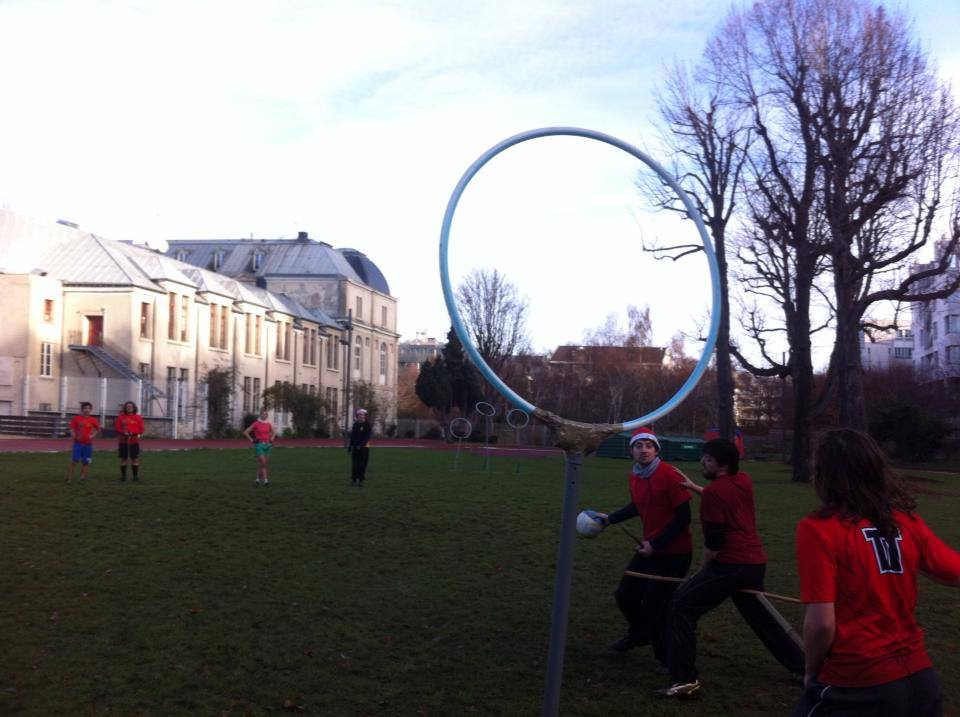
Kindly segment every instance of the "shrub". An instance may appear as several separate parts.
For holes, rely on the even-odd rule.
[[[950,426],[942,419],[925,411],[917,405],[901,403],[878,407],[874,410],[870,422],[870,433],[882,446],[892,445],[892,455],[897,458],[910,461],[925,461],[933,459],[950,433]]]

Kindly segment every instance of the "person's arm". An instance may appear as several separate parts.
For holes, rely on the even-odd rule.
[[[694,482],[682,472],[677,469],[677,471],[683,479],[680,485],[684,488],[696,494],[702,494],[705,488]]]
[[[271,443],[275,440],[278,434],[276,430],[273,426],[271,423],[271,426],[270,435],[269,439]]]
[[[89,437],[91,441],[97,436],[101,429],[98,421],[94,421],[92,429]]]
[[[253,429],[253,424],[249,425],[243,432],[243,434],[247,439],[250,443],[255,443],[251,435],[252,427]]]
[[[826,603],[810,603],[806,605],[803,632],[805,659],[805,668],[804,685],[808,686],[810,682],[816,679],[829,652],[835,637],[836,629],[835,602]]]
[[[719,555],[719,551],[704,547],[702,553],[702,557],[701,564],[699,570],[702,571]]]
[[[601,519],[605,526],[622,522],[638,515],[638,509],[632,502],[611,514],[603,513],[597,514]]]
[[[937,583],[952,587],[960,587],[960,554],[944,543],[925,523],[919,516],[913,517],[920,525],[923,536],[923,546],[919,570],[921,574]]]

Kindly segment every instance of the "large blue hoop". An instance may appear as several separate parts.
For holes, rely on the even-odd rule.
[[[669,173],[656,161],[635,147],[613,136],[587,129],[572,127],[548,127],[525,131],[500,142],[481,155],[466,171],[454,189],[447,206],[442,225],[439,256],[441,280],[445,302],[455,331],[468,355],[487,381],[514,406],[531,413],[538,410],[508,386],[495,374],[480,355],[467,331],[456,305],[454,294],[450,281],[448,262],[449,234],[456,208],[467,185],[483,166],[500,153],[513,146],[532,139],[553,136],[574,136],[600,141],[620,149],[635,157],[655,171],[662,180],[674,190],[686,209],[687,217],[693,220],[699,233],[709,264],[712,288],[712,302],[710,328],[701,356],[692,373],[676,393],[661,406],[645,415],[622,424],[624,430],[629,430],[652,422],[668,414],[682,402],[694,388],[708,368],[717,337],[720,319],[720,293],[719,268],[714,250],[699,213],[686,193]]]

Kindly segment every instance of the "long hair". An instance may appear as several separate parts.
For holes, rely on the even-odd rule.
[[[852,429],[841,428],[828,431],[821,437],[815,453],[813,483],[822,505],[820,512],[821,517],[839,516],[844,519],[868,521],[890,540],[896,535],[897,529],[893,514],[895,509],[910,514],[915,508],[916,502],[906,491],[897,477],[893,474],[881,449],[869,435]]]
[[[132,414],[138,414],[138,408],[135,402],[131,401],[128,401],[123,404],[122,409],[122,413],[126,414],[126,409],[127,405],[131,405],[133,407]]]

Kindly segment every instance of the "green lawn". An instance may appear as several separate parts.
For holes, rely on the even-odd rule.
[[[0,454],[0,599],[0,715],[262,715],[295,712],[322,715],[537,715],[542,698],[563,480],[562,459],[491,458],[486,473],[480,458],[464,453],[454,473],[454,453],[373,448],[367,487],[350,488],[346,452],[336,449],[277,448],[269,488],[254,487],[254,458],[245,450],[148,453],[140,485],[116,482],[116,460],[109,451],[98,452],[88,485],[63,483],[66,455]],[[798,692],[728,604],[701,622],[699,663],[705,690],[699,700],[681,704],[653,703],[649,691],[664,684],[645,649],[613,658],[606,647],[625,630],[611,594],[633,549],[623,532],[613,528],[594,541],[578,541],[561,710],[563,715],[785,715]],[[770,554],[768,590],[797,595],[791,540],[797,519],[815,504],[809,487],[789,483],[787,471],[773,464],[747,464],[757,483],[762,535]],[[919,615],[945,690],[947,713],[960,712],[960,592],[923,582]],[[921,482],[921,513],[952,546],[960,546],[960,476],[928,474],[935,482]],[[580,506],[612,511],[627,502],[626,461],[590,458],[584,464]],[[786,605],[782,612],[799,628],[800,609]]]

